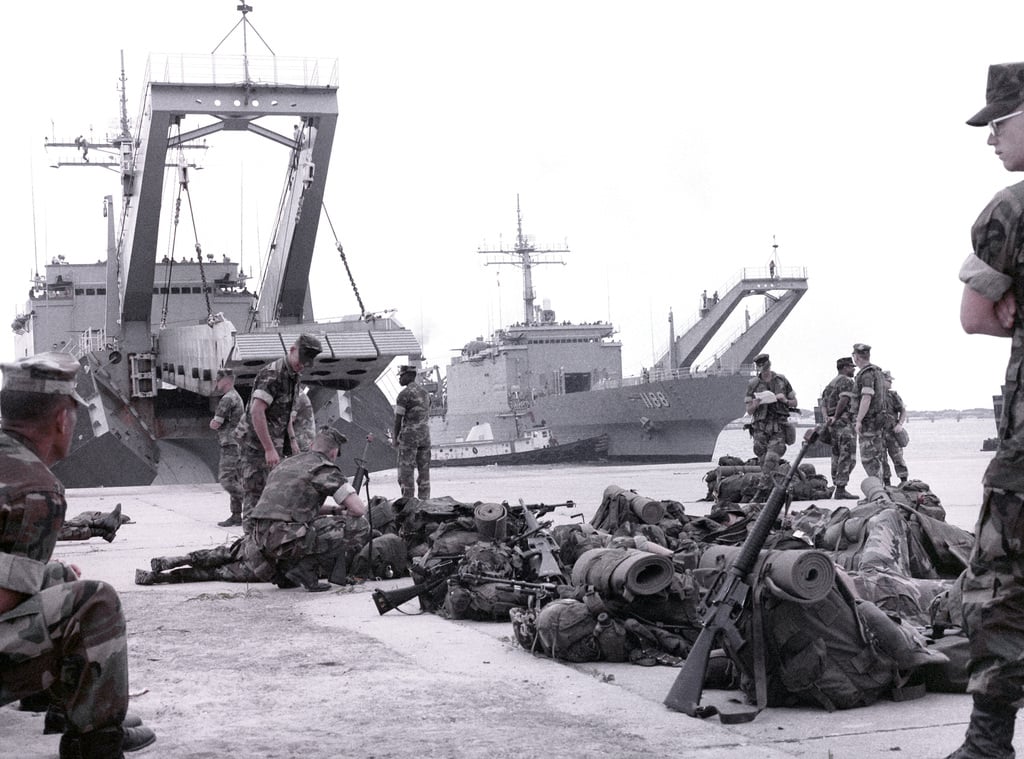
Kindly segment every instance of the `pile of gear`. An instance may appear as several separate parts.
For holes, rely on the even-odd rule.
[[[536,520],[556,507],[462,502],[449,498],[392,502],[394,538],[402,542],[411,560],[412,586],[373,593],[381,615],[418,596],[422,609],[453,619],[510,620],[517,643],[532,652],[568,662],[609,661],[680,666],[700,633],[705,606],[764,505],[758,501],[717,500],[707,516],[689,516],[678,501],[652,499],[611,484],[591,520],[551,526]],[[920,480],[891,488],[870,477],[861,484],[865,496],[854,506],[828,509],[813,505],[777,519],[749,581],[752,591],[736,621],[742,640],[725,641],[710,659],[704,687],[740,688],[757,707],[810,703],[830,710],[870,704],[884,695],[907,699],[929,690],[962,691],[965,685],[966,638],[959,633],[956,579],[965,568],[974,537],[947,522],[939,498]],[[801,481],[817,482],[814,472],[801,467]]]

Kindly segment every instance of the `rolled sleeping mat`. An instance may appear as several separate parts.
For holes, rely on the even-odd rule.
[[[762,551],[753,574],[763,576],[766,584],[771,592],[779,597],[801,602],[815,602],[824,599],[832,589],[835,581],[835,565],[831,557],[825,552],[813,549],[800,550]],[[699,568],[726,570],[742,549],[738,547],[716,545],[707,549],[701,557]]]
[[[609,501],[616,498],[621,498],[625,500],[633,514],[645,524],[658,524],[663,518],[666,510],[663,502],[645,497],[615,485],[608,485],[603,492],[603,501]]]
[[[728,466],[720,466],[713,471],[720,478],[737,474],[761,473],[763,471],[760,466],[746,465],[730,465]]]
[[[478,503],[474,509],[474,521],[477,531],[483,540],[503,540],[506,536],[506,529],[507,519],[505,506],[497,503]]]
[[[871,476],[864,479],[861,483],[861,489],[865,496],[869,501],[880,502],[891,502],[892,500],[885,488],[885,486],[879,478]]]
[[[595,548],[584,552],[573,566],[572,584],[580,587],[594,586],[598,593],[627,600],[637,595],[651,595],[659,592],[670,585],[674,576],[674,568],[670,557],[658,555],[635,549]]]

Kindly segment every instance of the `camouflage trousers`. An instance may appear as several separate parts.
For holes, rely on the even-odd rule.
[[[848,424],[833,426],[831,430],[832,437],[831,454],[831,473],[833,484],[837,487],[846,487],[849,482],[850,475],[856,463],[857,442],[855,430]]]
[[[430,443],[422,445],[399,445],[397,457],[398,483],[400,487],[402,497],[417,497],[422,500],[430,499]],[[415,491],[414,488],[414,473],[415,475]]]
[[[369,526],[365,518],[321,516],[309,524],[262,519],[254,520],[252,539],[264,557],[279,571],[284,571],[303,560],[313,560],[322,575],[329,576],[340,558],[349,563],[369,537]]]
[[[260,448],[251,448],[247,446],[239,446],[239,484],[242,494],[242,515],[244,528],[247,534],[250,528],[249,521],[249,515],[257,504],[263,492],[269,472],[266,462],[264,451]]]
[[[110,585],[97,581],[75,581],[50,585],[0,617],[0,705],[48,690],[52,700],[64,706],[70,728],[82,732],[120,725],[126,715],[128,699],[128,673],[125,622],[117,592]]]
[[[896,433],[890,429],[886,429],[884,433],[884,445],[886,453],[882,455],[883,473],[883,482],[889,485],[893,470],[900,481],[906,481],[909,477],[909,471],[903,455],[903,450],[896,439]],[[889,463],[890,457],[892,461],[892,469]]]
[[[868,423],[863,423],[861,429],[859,442],[862,465],[868,477],[883,478],[883,463],[886,453],[883,428],[873,426]]]
[[[986,490],[975,531],[976,539],[969,566],[960,579],[962,589],[964,624],[970,640],[969,693],[982,695],[1020,707],[1024,706],[1024,544],[1024,494],[992,488]]]
[[[244,492],[241,482],[241,464],[238,444],[232,445],[221,445],[220,450],[218,472],[218,481],[222,487],[230,495],[230,513],[242,515]]]
[[[773,473],[778,467],[781,459],[785,454],[787,447],[785,440],[785,430],[778,426],[752,426],[751,431],[753,442],[753,451],[764,473]]]
[[[254,556],[248,545],[252,540],[248,535],[229,544],[220,545],[210,549],[199,549],[181,557],[161,557],[165,564],[178,567],[170,571],[171,582],[188,582],[211,581],[240,582],[246,583],[269,582],[273,577],[273,572],[269,565],[256,551]]]

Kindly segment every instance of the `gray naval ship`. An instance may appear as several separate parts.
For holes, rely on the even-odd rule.
[[[697,318],[678,336],[670,313],[667,352],[649,369],[634,377],[623,376],[621,349],[612,324],[602,321],[582,323],[560,320],[553,309],[536,305],[532,274],[535,265],[562,262],[552,257],[567,250],[538,250],[524,234],[517,200],[517,233],[515,248],[484,251],[488,264],[511,264],[521,269],[523,280],[523,321],[496,331],[489,340],[477,339],[466,344],[450,362],[443,377],[438,369],[425,385],[433,392],[430,426],[434,464],[466,463],[467,444],[487,458],[487,463],[538,463],[543,457],[492,456],[497,443],[520,440],[532,430],[539,430],[559,443],[546,449],[552,461],[595,459],[621,463],[707,462],[711,460],[718,436],[726,425],[744,414],[743,400],[754,356],[761,352],[808,288],[806,269],[775,267],[744,270],[711,298],[704,294]],[[729,334],[730,317],[753,296],[764,302],[760,311],[745,308],[741,326]],[[715,337],[724,345],[709,356],[706,350]],[[569,453],[559,456],[558,449],[572,446]]]
[[[32,280],[27,303],[12,322],[17,358],[46,350],[69,351],[83,364],[78,391],[89,403],[88,414],[81,414],[70,456],[54,468],[67,487],[151,484],[159,474],[171,481],[213,481],[218,454],[216,439],[207,426],[218,401],[213,389],[218,368],[233,368],[238,391],[247,399],[259,367],[284,355],[300,333],[313,333],[322,341],[323,351],[301,377],[308,384],[318,423],[338,426],[351,440],[339,461],[345,471],[354,471],[357,456],[372,470],[395,466],[386,434],[393,417],[392,406],[374,382],[396,358],[419,360],[422,351],[414,335],[394,318],[367,312],[353,280],[352,287],[360,312],[336,321],[319,322],[314,318],[309,288],[310,268],[320,220],[338,113],[337,60],[250,57],[247,47],[242,54],[150,57],[145,94],[134,128],[128,118],[122,69],[120,133],[94,145],[81,139],[48,142],[47,147],[63,153],[56,165],[99,166],[120,174],[121,205],[106,197],[107,257],[98,263],[76,264],[57,256]],[[184,254],[157,254],[166,184],[177,182],[179,200],[187,194],[191,166],[187,151],[217,132],[243,132],[278,143],[287,172],[264,269],[257,287],[229,257],[204,254],[198,242]],[[275,116],[289,127],[285,134],[273,130]],[[250,7],[243,4],[241,28],[246,28]],[[349,269],[342,246],[335,242],[344,264]]]

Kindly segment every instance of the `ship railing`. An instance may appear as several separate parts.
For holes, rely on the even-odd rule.
[[[225,84],[248,83],[313,87],[339,87],[338,59],[334,58],[299,58],[295,57],[193,54],[151,54],[148,61],[145,81],[174,84]]]
[[[84,331],[76,342],[66,346],[66,351],[72,355],[77,359],[80,359],[88,353],[102,351],[112,347],[113,341],[108,341],[105,329],[101,328],[91,328]]]

